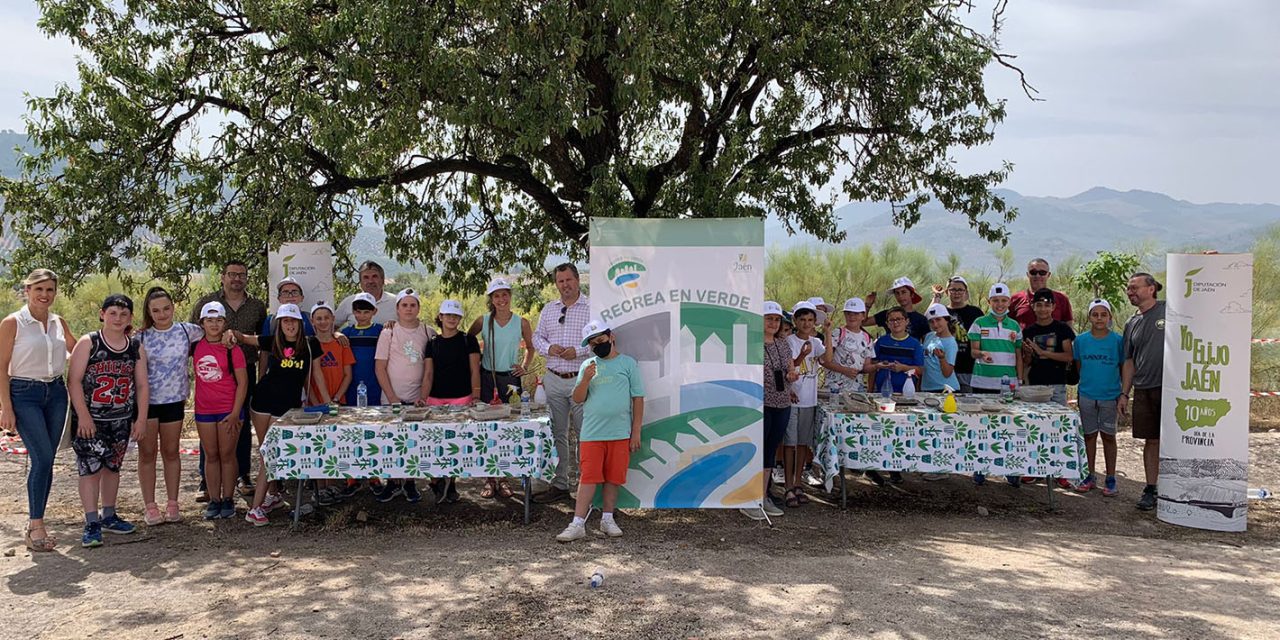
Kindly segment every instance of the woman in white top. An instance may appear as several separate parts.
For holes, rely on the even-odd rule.
[[[52,551],[57,543],[45,529],[43,519],[52,484],[54,458],[67,415],[68,397],[64,379],[67,357],[76,340],[65,320],[49,311],[57,293],[58,276],[48,269],[35,269],[23,282],[27,305],[0,321],[0,430],[11,432],[16,428],[27,448],[30,465],[27,482],[30,519],[25,534],[26,546],[34,552]]]

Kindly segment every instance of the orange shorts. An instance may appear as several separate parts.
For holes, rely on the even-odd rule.
[[[630,452],[629,448],[630,439],[619,440],[579,442],[580,462],[580,483],[585,484],[595,484],[606,483],[620,485],[625,483],[629,462]]]

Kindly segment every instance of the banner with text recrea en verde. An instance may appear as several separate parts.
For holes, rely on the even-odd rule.
[[[762,218],[669,220],[593,218],[590,231],[591,313],[612,326],[619,351],[636,358],[644,379],[646,395],[640,451],[633,453],[626,483],[619,494],[619,507],[696,508],[736,508],[758,506],[763,497],[762,442],[763,395],[762,376],[763,350],[764,226]]]
[[[1253,262],[1251,254],[1169,254],[1167,260],[1167,295],[1161,425],[1158,517],[1163,521],[1184,526],[1221,531],[1242,531],[1246,529],[1250,371],[1250,343],[1252,326]]]

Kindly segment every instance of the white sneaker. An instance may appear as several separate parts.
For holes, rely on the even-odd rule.
[[[279,507],[284,506],[285,502],[279,493],[268,493],[265,498],[260,508],[263,512],[268,513]]]
[[[621,537],[623,533],[622,529],[618,526],[614,520],[610,519],[602,519],[600,522],[599,531],[605,535],[612,538]]]
[[[750,519],[757,521],[762,521],[766,519],[765,512],[759,508],[740,508],[739,512]]]
[[[784,511],[775,505],[769,497],[765,496],[763,500],[762,512],[771,517],[779,517],[784,515]]]
[[[773,483],[779,485],[785,484],[785,474],[783,469],[779,467],[774,467],[771,473]]]
[[[556,537],[557,541],[564,543],[575,541],[586,537],[585,523],[571,523],[560,533]]]

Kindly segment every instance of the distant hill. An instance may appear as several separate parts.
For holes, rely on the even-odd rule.
[[[1073,254],[1092,256],[1096,251],[1128,247],[1149,241],[1161,249],[1208,245],[1222,251],[1246,250],[1262,229],[1280,222],[1280,204],[1191,203],[1159,193],[1135,190],[1122,192],[1098,186],[1067,198],[1025,196],[1009,189],[998,192],[1020,212],[1010,229],[1010,244],[1018,262],[1038,255],[1054,260]],[[995,267],[994,246],[980,239],[968,226],[966,217],[946,212],[934,202],[924,208],[920,223],[906,233],[894,225],[888,203],[849,203],[836,210],[840,228],[847,231],[846,245],[877,244],[896,238],[903,244],[936,248],[942,257],[954,251],[968,268]],[[385,253],[385,233],[377,226],[361,226],[350,249],[356,260],[373,259],[383,264],[390,273],[416,268],[391,260]],[[25,134],[0,130],[0,175],[18,176],[15,147],[27,145]],[[788,235],[780,222],[771,218],[766,224],[766,243],[775,248],[820,243],[808,234]],[[0,256],[12,250],[14,239],[6,233],[0,239]],[[362,219],[372,223],[373,216],[366,214]]]
[[[1051,260],[1073,254],[1092,256],[1096,251],[1127,247],[1150,241],[1161,249],[1189,246],[1210,246],[1222,251],[1246,250],[1261,230],[1280,222],[1280,204],[1191,203],[1154,192],[1136,190],[1123,192],[1101,187],[1096,187],[1067,198],[1026,196],[1010,190],[999,190],[1007,203],[1019,209],[1018,218],[1009,226],[1011,247],[1019,261],[1040,255]],[[841,229],[847,231],[846,245],[879,244],[894,238],[906,245],[937,248],[941,254],[956,252],[968,268],[995,266],[994,245],[981,240],[968,226],[967,217],[947,212],[935,204],[924,207],[919,224],[905,232],[893,225],[890,206],[882,203],[852,203],[837,209]],[[771,220],[766,226],[766,243],[782,247],[818,243],[808,234],[789,236],[779,222]]]

